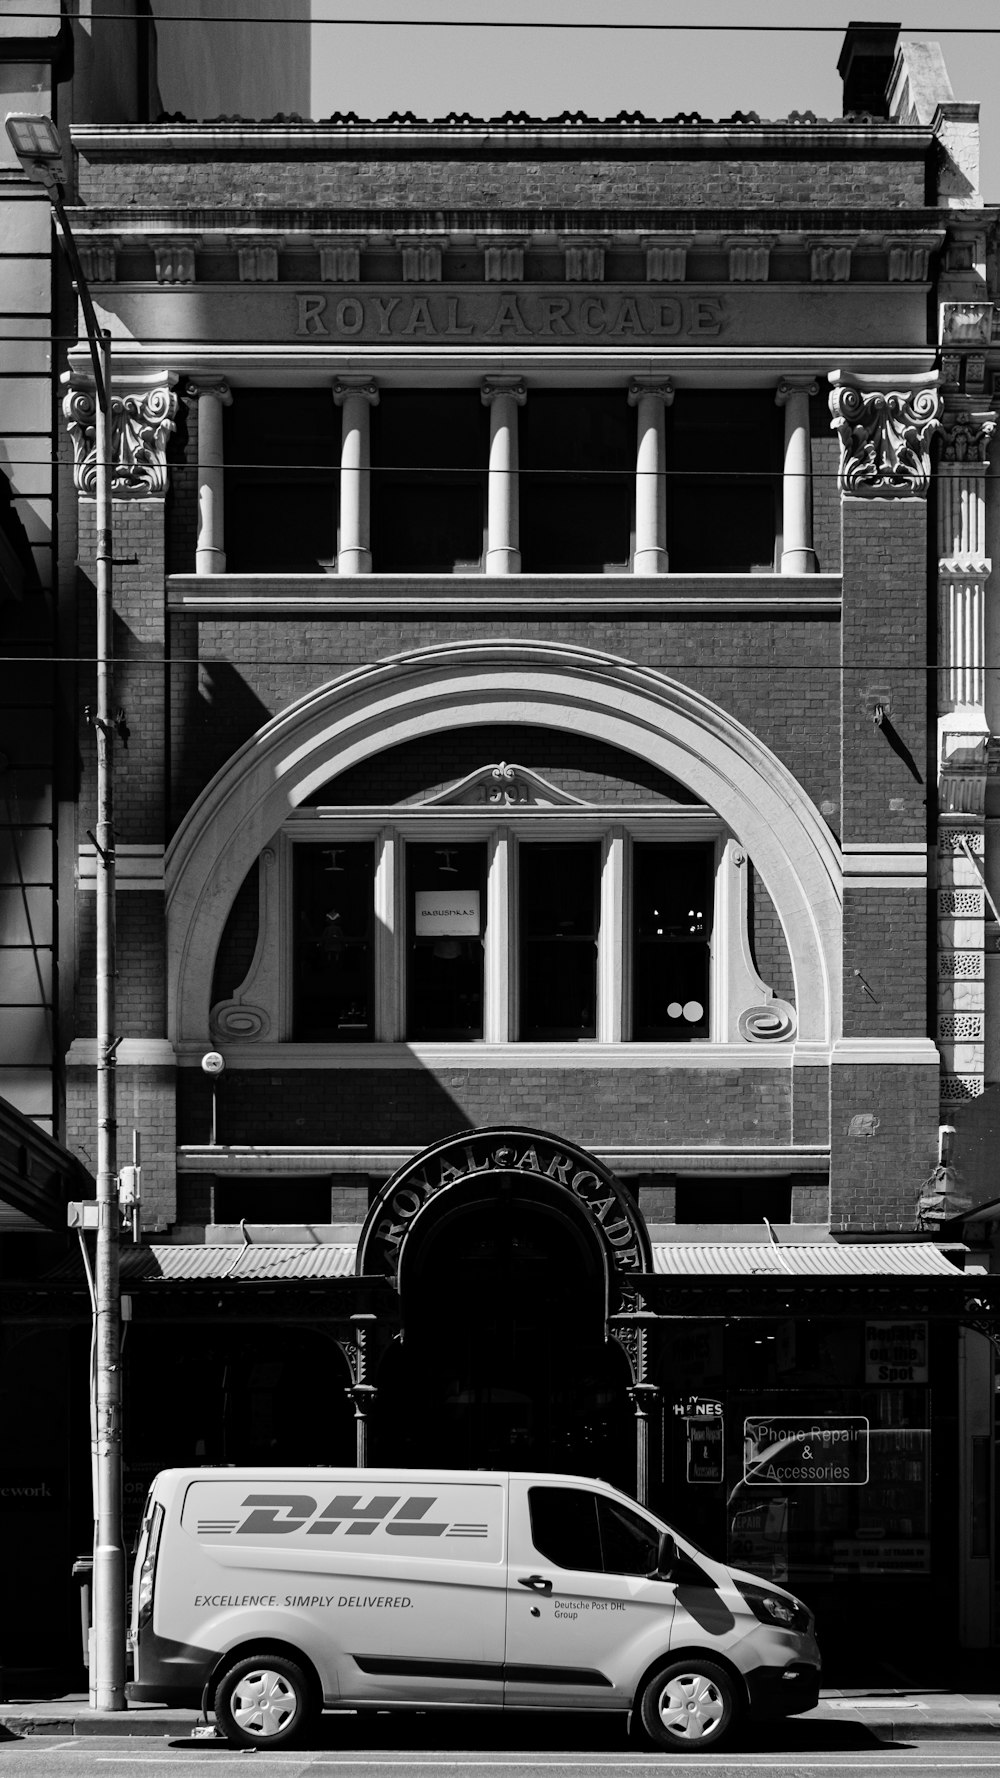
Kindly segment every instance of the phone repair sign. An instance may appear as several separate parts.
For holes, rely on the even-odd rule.
[[[747,1418],[744,1422],[744,1483],[749,1486],[769,1487],[808,1486],[862,1486],[869,1480],[869,1422],[864,1416],[806,1416],[777,1414]]]

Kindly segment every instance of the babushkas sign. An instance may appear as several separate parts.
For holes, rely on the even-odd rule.
[[[603,1249],[609,1276],[652,1270],[648,1233],[634,1200],[612,1174],[584,1150],[538,1131],[502,1127],[465,1132],[422,1152],[387,1181],[366,1219],[357,1251],[358,1275],[382,1275],[397,1283],[406,1240],[426,1206],[444,1192],[460,1191],[465,1183],[491,1175],[517,1178],[530,1195],[533,1181],[551,1201],[552,1187],[571,1196],[583,1211]]]

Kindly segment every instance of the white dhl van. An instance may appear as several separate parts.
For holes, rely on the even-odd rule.
[[[171,1469],[156,1476],[146,1504],[136,1560],[130,1639],[134,1656],[133,1701],[213,1705],[220,1730],[237,1745],[278,1747],[301,1735],[324,1706],[354,1709],[488,1707],[638,1712],[650,1737],[663,1748],[697,1750],[721,1745],[741,1717],[796,1715],[817,1703],[820,1660],[809,1610],[784,1589],[714,1561],[605,1482],[565,1475],[470,1470]]]

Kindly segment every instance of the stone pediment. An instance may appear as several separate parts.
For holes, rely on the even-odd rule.
[[[419,807],[516,807],[520,806],[585,808],[591,805],[550,783],[537,773],[525,767],[503,761],[478,769],[444,790],[424,800]]]

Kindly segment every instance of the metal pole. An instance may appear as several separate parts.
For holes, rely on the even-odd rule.
[[[83,319],[94,375],[97,411],[95,428],[96,610],[96,727],[97,803],[96,819],[97,1071],[97,1195],[98,1217],[95,1275],[92,1294],[93,1370],[91,1385],[91,1437],[94,1493],[93,1636],[90,1669],[90,1707],[112,1711],[125,1709],[125,1562],[121,1528],[122,1514],[119,1232],[115,1086],[116,1006],[115,863],[113,813],[113,700],[112,474],[113,448],[110,334],[100,326],[64,203],[61,181],[65,178],[59,135],[49,118],[12,114],[5,126],[24,170],[44,186],[64,242]]]
[[[90,1707],[112,1711],[125,1709],[125,1563],[122,1539],[122,1493],[119,1238],[116,1102],[116,960],[112,668],[113,638],[112,561],[112,427],[110,334],[96,333],[102,367],[96,439],[96,676],[97,819],[95,833],[97,856],[97,1176],[98,1224],[96,1254],[96,1497],[93,1586],[94,1612]]]

